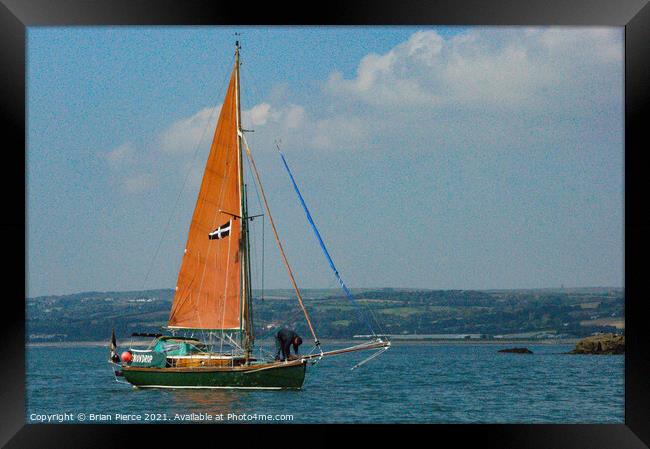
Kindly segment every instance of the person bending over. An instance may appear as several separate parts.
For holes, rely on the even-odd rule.
[[[293,345],[295,354],[298,355],[298,349],[302,342],[302,338],[295,332],[289,329],[283,328],[276,335],[276,353],[275,360],[289,360],[291,356],[291,346]],[[283,358],[280,358],[281,354]]]

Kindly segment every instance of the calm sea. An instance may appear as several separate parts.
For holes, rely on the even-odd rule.
[[[81,413],[85,422],[126,422],[115,419],[119,415],[153,415],[154,419],[165,418],[176,424],[187,413],[197,423],[210,414],[215,421],[234,422],[264,422],[272,420],[303,423],[378,422],[439,423],[624,423],[624,356],[590,356],[561,354],[571,349],[572,345],[528,345],[534,355],[500,354],[496,350],[514,345],[446,344],[396,342],[390,350],[354,371],[349,368],[364,358],[364,354],[350,354],[329,358],[309,368],[303,391],[177,390],[135,389],[115,381],[106,359],[107,349],[100,347],[29,347],[27,351],[27,422],[35,422],[47,415],[68,413],[55,418],[53,422],[78,422]],[[104,414],[100,421],[91,421],[91,415]],[[329,344],[327,349],[346,346]]]

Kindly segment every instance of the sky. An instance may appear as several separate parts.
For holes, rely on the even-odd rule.
[[[233,61],[235,32],[241,33],[242,122],[261,175],[279,233],[301,288],[335,288],[337,284],[307,222],[273,143],[278,138],[306,201],[341,275],[351,288],[392,287],[439,289],[491,289],[595,286],[623,287],[623,28],[572,27],[117,27],[27,28],[27,293],[29,297],[90,291],[116,291],[174,287],[205,162]],[[264,274],[262,278],[262,221],[256,219],[253,228],[253,287],[290,288],[268,222],[264,231]],[[251,213],[262,213],[246,168]]]

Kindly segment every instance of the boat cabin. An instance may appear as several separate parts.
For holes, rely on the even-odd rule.
[[[207,351],[207,345],[193,338],[170,336],[160,336],[153,347],[153,351],[165,353],[167,357],[180,356],[186,356]]]
[[[145,350],[131,349],[133,356],[128,365],[136,367],[161,368],[180,367],[233,366],[238,366],[245,363],[246,359],[241,355],[233,355],[211,352],[208,345],[195,338],[172,336],[162,336],[157,338],[150,348]],[[255,359],[248,359],[249,363]]]

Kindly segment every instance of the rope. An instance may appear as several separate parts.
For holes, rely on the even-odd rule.
[[[225,320],[225,308],[226,310],[225,304],[227,296],[228,280],[229,263],[230,259],[231,247],[231,243],[232,239],[229,237],[228,248],[228,254],[227,258],[225,278],[224,295],[224,302],[222,306],[222,329],[221,331],[223,336],[223,331]],[[220,353],[223,349],[223,339],[222,337],[221,342]]]
[[[271,330],[259,337],[258,336],[258,340],[262,340],[266,338],[275,333],[276,330],[290,323],[296,319],[302,312],[300,309],[295,311],[289,316],[289,318],[284,321],[276,326],[272,327]]]
[[[265,277],[264,273],[265,269],[265,217],[263,214],[262,219],[261,244],[262,248],[261,255],[261,273],[259,273],[260,278],[261,291],[260,300],[264,301],[265,287]],[[263,98],[260,91],[257,87],[258,83],[253,75],[256,72],[247,70],[245,64],[241,63],[245,70],[240,70],[240,76],[251,91],[253,91],[260,102]],[[258,204],[261,211],[265,210],[264,209],[256,181],[253,184]],[[248,167],[248,172],[251,178],[255,179],[249,162]],[[254,144],[254,133],[249,135]],[[246,128],[251,128],[247,124]],[[244,124],[242,120],[242,128]]]
[[[332,259],[318,230],[307,206],[303,198],[285,158],[276,141],[276,147],[293,185],[293,187],[299,198],[307,219],[310,224],[313,231],[328,262],[338,281],[341,288],[354,306],[358,316],[368,327],[372,335],[376,335],[372,326],[368,318],[362,311],[359,305],[349,289],[341,277]]]
[[[169,217],[151,261],[147,272],[141,287],[143,289],[149,277],[163,241],[166,235],[175,211],[184,190],[186,186],[193,167],[194,167],[199,150],[199,147],[205,136],[206,131],[209,127],[212,120],[212,117],[216,110],[216,106],[214,106],[209,116],[200,138],[197,142],[194,151],[192,161],[185,176],[182,186],[176,198]],[[226,73],[219,89],[219,92],[223,91],[223,87],[227,78],[228,73],[226,70]]]
[[[261,264],[261,300],[264,301],[264,268],[265,246],[265,215],[262,215],[262,228],[261,237],[262,241]],[[256,194],[257,199],[260,210],[264,210],[260,196],[259,190],[256,182],[253,182],[254,190]],[[253,179],[253,175],[250,163],[246,166],[248,167],[249,174]]]
[[[372,355],[360,362],[355,365],[350,369],[353,370],[359,367],[360,367],[373,359],[377,357],[390,348],[388,347],[383,347],[385,348],[380,349]]]
[[[298,301],[303,312],[311,333],[317,346],[321,345],[319,341],[312,324],[307,311],[304,305],[300,291],[296,283],[294,276],[287,259],[282,245],[280,240],[270,211],[265,193],[249,147],[244,137],[243,139],[245,146],[246,153],[252,168],[262,196],[267,214],[277,243],[285,266],[287,270],[291,283],[296,293]]]
[[[195,310],[195,316],[198,321],[202,328],[201,315],[199,314],[201,297],[207,266],[207,264],[203,264],[203,269],[202,271],[196,299],[197,303]],[[222,176],[219,188],[219,197],[217,203],[222,205],[225,192],[224,185],[229,176]],[[195,209],[200,214],[206,202],[206,198],[200,196],[201,191],[199,189],[199,195]],[[213,215],[211,228],[215,228],[220,211],[216,209]],[[210,162],[210,158],[216,156],[212,153],[212,149],[211,147],[206,163],[206,167]],[[211,250],[213,246],[209,245],[205,257],[206,261],[209,259]],[[218,140],[219,136],[216,134],[219,130],[218,123],[215,132],[214,141]],[[208,190],[213,177],[208,178],[206,187]],[[173,307],[170,317],[175,313],[176,309],[177,308]],[[225,307],[226,298],[225,297],[221,307]],[[206,302],[210,292],[208,290],[206,297]],[[190,226],[190,230],[193,226],[193,222]],[[223,132],[223,128],[219,131]]]

